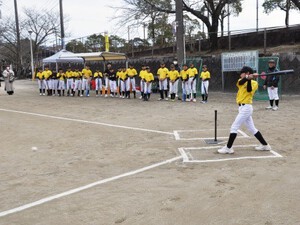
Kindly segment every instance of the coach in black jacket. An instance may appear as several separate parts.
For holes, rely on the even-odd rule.
[[[273,75],[271,76],[266,76],[266,77],[263,88],[265,89],[267,88],[270,104],[266,109],[271,109],[274,111],[278,110],[279,102],[278,90],[279,76],[277,75]],[[268,63],[269,67],[267,71],[267,73],[275,72],[279,70],[276,68],[276,64],[274,60],[269,60]],[[275,101],[275,107],[274,104],[274,99]]]

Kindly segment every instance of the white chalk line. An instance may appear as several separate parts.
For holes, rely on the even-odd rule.
[[[171,163],[180,159],[182,159],[182,156],[179,156],[172,158],[146,167],[145,167],[129,172],[116,176],[102,180],[97,181],[93,183],[73,189],[59,194],[44,198],[34,202],[18,207],[8,210],[1,212],[0,213],[0,217],[2,217],[28,209],[60,198],[68,196],[93,187],[113,181],[126,177],[138,174],[146,171],[166,164]]]
[[[207,133],[208,130],[214,130],[212,129],[201,129],[197,130],[174,130],[173,132],[175,139],[175,140],[179,141],[186,141],[201,140],[205,140],[214,139],[214,137],[204,137],[186,138],[182,138],[180,135],[180,133],[194,132],[205,131]],[[237,137],[239,138],[251,138],[246,133],[240,130],[238,130],[238,134],[242,135],[240,136]],[[226,139],[229,137],[227,136],[225,137],[218,137],[218,139]],[[226,129],[217,129],[220,130],[228,130]]]
[[[267,151],[265,152],[269,152],[273,155],[261,156],[250,156],[238,157],[234,157],[219,159],[199,160],[194,159],[194,158],[189,150],[199,150],[216,149],[221,147],[219,146],[210,146],[208,147],[186,147],[179,148],[179,151],[182,156],[184,164],[185,163],[198,163],[217,162],[230,161],[248,159],[258,159],[277,158],[282,158],[283,156],[273,150]],[[256,145],[237,145],[232,147],[240,148],[253,147],[258,146]]]
[[[172,135],[173,137],[174,133],[172,132],[167,132],[155,130],[140,128],[124,126],[111,124],[98,122],[85,120],[68,118],[64,117],[54,116],[44,114],[34,113],[22,111],[12,110],[8,109],[4,109],[0,108],[0,111],[16,113],[29,115],[43,117],[54,119],[69,121],[84,123],[97,125],[106,126],[110,127],[127,129],[132,130],[136,130],[140,131],[156,133],[163,134]]]

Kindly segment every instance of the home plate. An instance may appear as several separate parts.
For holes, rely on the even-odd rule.
[[[222,146],[195,147],[179,148],[179,151],[182,156],[184,162],[204,163],[207,162],[217,162],[228,161],[248,159],[260,159],[275,158],[279,158],[283,156],[273,150],[269,151],[254,151],[254,147],[258,145],[237,145],[233,147],[236,153],[232,154],[218,154],[216,150],[222,147]]]

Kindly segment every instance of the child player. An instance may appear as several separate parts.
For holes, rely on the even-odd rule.
[[[146,67],[146,71],[147,71],[144,75],[144,101],[148,101],[150,98],[150,96],[152,88],[152,82],[154,81],[154,77],[152,73],[150,71],[150,67]]]
[[[204,103],[207,103],[208,95],[208,91],[210,76],[210,72],[208,70],[207,66],[205,65],[202,66],[202,71],[200,77],[202,81],[201,85],[202,101],[200,102]]]
[[[95,82],[95,86],[96,96],[97,97],[99,96],[99,92],[100,90],[100,95],[101,97],[102,95],[102,80],[103,76],[99,69],[96,69],[96,72],[94,73],[94,77],[93,77]]]
[[[179,77],[179,72],[175,69],[175,65],[173,63],[170,67],[170,71],[168,72],[169,84],[169,91],[171,96],[171,100],[174,101],[175,101],[176,92],[176,88],[175,84]]]

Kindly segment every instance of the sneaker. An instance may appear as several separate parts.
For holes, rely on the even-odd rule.
[[[233,154],[234,152],[233,148],[229,148],[226,146],[222,147],[223,148],[216,150],[219,152],[217,153],[224,154]]]
[[[278,110],[278,106],[274,106],[272,109],[273,111],[277,111]]]
[[[47,94],[44,93],[41,95],[45,96]]]
[[[269,110],[273,108],[272,106],[269,106],[265,108],[265,109]]]
[[[163,98],[158,98],[158,101],[161,101],[162,99]]]
[[[38,95],[42,96],[42,93],[41,93]]]
[[[82,93],[81,95],[80,93],[80,97],[83,97]]]
[[[105,99],[107,96],[107,94],[105,94]]]
[[[271,150],[271,146],[269,144],[267,145],[260,145],[256,147],[255,146],[255,150],[260,151],[270,151]]]
[[[140,96],[139,99],[142,99],[144,97]]]
[[[191,100],[194,102],[196,102],[196,99]]]
[[[166,98],[163,100],[167,101],[170,99]]]

